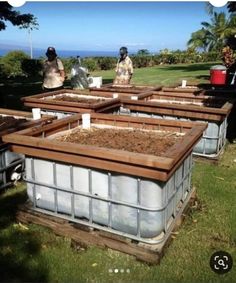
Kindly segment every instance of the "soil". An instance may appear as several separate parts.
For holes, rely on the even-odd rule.
[[[158,101],[158,99],[150,99],[150,101],[152,101],[170,104],[179,105],[183,105],[187,107],[189,106],[202,107],[220,108],[223,106],[225,102],[223,101],[216,101],[218,102],[214,101],[215,102],[211,101],[205,101],[201,103],[203,104],[199,104],[187,102],[185,103],[181,101],[182,102],[172,101],[172,100],[168,102],[169,101],[162,102],[164,101]]]
[[[0,131],[1,131],[11,128],[16,128],[20,127],[23,123],[27,122],[27,120],[22,118],[18,119],[13,117],[14,116],[1,116],[0,114]]]
[[[183,138],[175,133],[171,132],[154,132],[138,130],[128,130],[124,129],[120,130],[116,129],[104,129],[92,128],[90,129],[77,129],[71,132],[67,135],[60,136],[56,138],[56,140],[95,146],[121,150],[139,153],[156,155],[159,156],[164,156],[164,153],[179,140]]]
[[[86,98],[66,96],[66,95],[64,96],[58,96],[52,99],[53,100],[60,101],[75,102],[80,103],[93,104],[101,102],[103,102],[106,100],[101,98],[98,99],[98,98],[91,99],[93,98]]]

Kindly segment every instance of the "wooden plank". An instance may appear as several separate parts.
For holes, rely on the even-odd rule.
[[[47,124],[51,124],[53,119],[55,119],[55,117],[46,115],[46,116],[43,117],[39,119],[35,120],[32,119],[25,122],[17,126],[11,126],[7,129],[0,131],[0,138],[1,138],[5,135],[18,131],[22,130],[23,129],[27,129],[31,127],[37,127],[35,126],[41,127]],[[23,118],[25,117],[19,116],[17,117],[19,118]],[[10,112],[9,115],[11,115]]]
[[[209,121],[214,121],[218,122],[224,120],[226,115],[224,116],[215,114],[201,113],[194,112],[188,109],[177,110],[175,107],[167,107],[164,105],[159,105],[152,103],[151,104],[153,105],[147,104],[138,105],[136,104],[132,104],[132,102],[125,101],[124,103],[123,101],[123,107],[127,108],[133,111],[142,112],[151,114],[162,115],[167,115],[192,119],[199,119]]]
[[[195,127],[188,132],[185,136],[184,139],[178,142],[172,146],[170,150],[169,149],[165,156],[174,158],[176,162],[184,155],[184,152],[188,151],[190,148],[192,151],[193,146],[199,141],[199,139],[202,135],[203,131],[207,128],[207,124],[196,123],[196,127]],[[198,137],[196,140],[196,136]]]
[[[163,87],[162,90],[168,92],[175,92],[190,93],[197,94],[202,92],[204,90],[201,88],[193,88],[195,89],[189,88],[179,88],[179,89],[177,88],[178,86],[174,87]]]
[[[73,115],[66,117],[65,117],[61,119],[55,120],[50,124],[46,124],[42,126],[37,126],[37,125],[33,127],[24,129],[25,130],[18,131],[17,134],[22,135],[31,135],[33,136],[43,132],[45,132],[50,129],[54,128],[59,129],[57,128],[62,127],[71,123],[78,122],[81,118],[81,114],[73,114]]]
[[[64,153],[68,153],[83,157],[83,156],[106,160],[111,160],[119,162],[145,166],[158,169],[169,170],[173,165],[173,160],[170,156],[169,158],[164,157],[145,154],[131,152],[111,149],[93,146],[83,145],[71,143],[52,140],[48,140],[35,137],[21,136],[16,134],[12,134],[4,137],[4,141],[13,144],[34,147],[42,149],[49,149],[55,151]]]
[[[32,98],[29,102],[35,102],[43,104],[54,105],[66,106],[71,107],[86,108],[90,109],[95,109],[103,107],[119,102],[119,99],[117,98],[109,98],[105,97],[108,98],[104,101],[93,103],[80,102],[72,101],[66,101],[48,100],[44,100],[40,99],[40,100]],[[101,98],[104,98],[104,96],[101,96]]]
[[[24,111],[14,110],[10,109],[0,108],[0,115],[3,114],[3,115],[16,116],[24,118],[33,118],[32,112],[28,112]]]
[[[111,84],[107,84],[105,85],[101,85],[103,86],[99,89],[95,88],[90,88],[90,91],[93,92],[99,91],[102,92],[111,92],[123,94],[128,95],[136,94],[140,94],[141,92],[159,90],[161,89],[161,86],[157,86],[141,85],[131,85],[128,87],[115,87],[115,86]]]
[[[19,207],[16,217],[19,222],[28,224],[33,223],[49,228],[57,235],[69,238],[78,245],[85,247],[93,245],[94,246],[98,246],[102,248],[110,248],[133,256],[142,261],[152,264],[159,264],[167,249],[173,239],[172,234],[179,229],[194,202],[196,198],[196,189],[193,189],[184,205],[181,208],[171,228],[168,232],[167,237],[161,244],[147,244],[139,242],[134,242],[126,237],[115,235],[110,232],[106,232],[98,230],[83,229],[82,224],[80,225],[74,224],[55,216],[48,215],[42,212],[38,212],[32,209],[31,206],[26,204]]]
[[[102,107],[103,107],[119,102],[118,98],[109,97],[102,95],[99,94],[95,95],[96,94],[83,93],[83,92],[67,90],[63,89],[63,90],[36,95],[22,98],[22,102],[23,100],[25,106],[31,106],[28,104],[36,103],[42,105],[47,105],[41,107],[48,107],[48,105],[53,106],[65,106],[66,111],[68,111],[68,107],[73,107],[71,108],[77,107],[83,109],[96,109]],[[65,93],[70,93],[78,95],[97,96],[103,98],[101,97],[109,98],[104,101],[100,102],[92,103],[94,104],[89,103],[70,101],[59,101],[51,99],[43,99],[43,98],[60,95],[67,94]],[[74,111],[77,112],[79,111]]]
[[[165,126],[166,127],[173,130],[177,132],[182,131],[184,132],[192,128],[196,124],[192,122],[176,121],[150,118],[134,117],[128,116],[114,115],[95,113],[91,113],[91,117],[92,123],[106,123],[110,125],[125,126],[130,125],[134,126],[135,124],[142,128],[148,128],[149,125],[154,127],[155,129],[166,130]],[[81,122],[81,114],[73,114],[75,115],[54,121],[50,126],[45,126],[39,130],[46,132],[50,129],[58,127],[60,125],[62,126],[76,121],[77,120]],[[29,129],[19,133],[24,134],[37,133],[36,129],[31,130]]]
[[[202,107],[190,105],[185,105],[173,104],[166,102],[154,102],[147,100],[148,101],[144,101],[136,100],[138,101],[133,101],[131,102],[135,105],[143,105],[156,107],[168,109],[177,110],[196,112],[199,115],[201,115],[201,113],[211,114],[224,115],[224,116],[228,114],[230,111],[232,107],[228,109],[223,108],[211,107],[206,107],[202,106]],[[122,98],[121,100],[121,104],[123,102]],[[128,101],[125,102],[128,103]]]
[[[101,121],[106,121],[104,120],[111,121],[111,123],[112,125],[113,121],[118,122],[130,122],[139,123],[140,125],[144,124],[149,125],[172,126],[178,128],[185,128],[190,129],[196,124],[192,122],[178,121],[168,120],[158,119],[148,118],[127,116],[115,115],[101,114],[96,113],[92,113],[91,117],[94,119],[98,119]]]
[[[202,94],[196,95],[189,93],[184,93],[166,92],[160,91],[156,92],[155,91],[151,92],[150,98],[157,98],[159,97],[163,98],[167,98],[179,100],[184,99],[184,100],[193,99],[200,102],[208,100],[217,101],[225,101],[229,100],[225,97],[223,96],[207,96]]]
[[[90,113],[94,111],[92,108],[73,107],[70,107],[61,105],[45,104],[36,101],[34,102],[25,102],[24,105],[25,106],[33,108],[35,107],[40,108],[43,110],[53,110],[62,112],[75,113]]]
[[[114,172],[136,176],[138,176],[155,180],[166,181],[167,179],[167,173],[163,170],[159,169],[155,169],[145,167],[140,164],[135,165],[131,165],[124,163],[106,160],[99,160],[95,158],[89,157],[78,156],[73,154],[57,152],[50,150],[34,148],[35,147],[28,147],[15,145],[11,145],[11,149],[13,152],[25,154],[25,155],[53,161],[53,160],[61,162],[64,162],[68,164],[73,164],[83,166],[90,168],[94,168],[110,172]]]

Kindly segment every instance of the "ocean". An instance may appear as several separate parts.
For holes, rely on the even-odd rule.
[[[57,53],[58,57],[64,58],[80,56],[81,58],[88,57],[118,57],[118,51],[95,51],[75,50],[59,50],[58,48]],[[15,50],[20,50],[24,52],[30,56],[30,52],[29,49],[22,48],[8,49],[3,48],[2,50],[0,47],[0,56],[4,56],[5,55],[9,52]],[[35,48],[37,49],[33,49],[33,58],[36,59],[40,57],[45,57],[46,48],[45,50]]]

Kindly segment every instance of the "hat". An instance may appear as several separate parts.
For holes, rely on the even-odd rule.
[[[48,47],[46,54],[48,56],[49,55],[53,55],[57,56],[56,51],[54,47]]]
[[[121,47],[120,50],[120,54],[123,55],[128,53],[128,51],[127,47]]]

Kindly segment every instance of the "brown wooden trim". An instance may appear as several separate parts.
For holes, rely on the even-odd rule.
[[[67,129],[70,123],[72,129],[81,119],[81,115],[75,115],[56,121],[49,125],[35,127],[16,133],[4,136],[3,140],[12,144],[12,150],[24,150],[22,153],[28,154],[34,156],[34,152],[41,152],[37,157],[43,156],[48,159],[58,158],[56,160],[69,162],[73,159],[75,164],[78,164],[102,169],[104,164],[106,170],[113,170],[117,172],[132,174],[139,174],[144,177],[165,180],[170,177],[170,174],[175,166],[179,165],[181,160],[186,156],[186,152],[190,153],[194,145],[200,138],[207,124],[202,124],[186,122],[167,121],[149,118],[124,117],[120,116],[91,113],[92,123],[99,123],[120,126],[126,126],[153,129],[170,127],[172,131],[185,132],[185,136],[182,141],[177,143],[166,152],[165,156],[161,157],[147,154],[141,154],[86,145],[63,142],[42,138],[41,136],[47,137],[47,136]],[[82,159],[83,163],[79,163]],[[112,165],[114,167],[108,167]],[[156,174],[158,172],[162,174]]]
[[[168,115],[176,117],[182,117],[188,119],[192,119],[197,120],[202,119],[200,120],[211,121],[219,122],[223,120],[224,120],[225,116],[214,114],[216,115],[210,114],[211,115],[204,113],[199,113],[188,111],[187,109],[183,110],[177,110],[163,107],[155,105],[144,105],[140,106],[125,102],[123,105],[124,107],[134,111],[147,113],[151,114],[162,115]]]
[[[233,107],[232,103],[226,102],[225,101],[224,107],[220,108],[206,107],[198,107],[190,105],[180,105],[167,103],[157,102],[152,102],[148,100],[146,101],[139,100],[135,101],[131,101],[123,99],[121,99],[121,104],[132,107],[135,111],[135,106],[138,111],[141,111],[141,109],[145,110],[145,108],[147,109],[149,113],[153,111],[153,113],[157,113],[162,110],[163,114],[164,114],[166,110],[166,114],[174,113],[171,115],[179,115],[179,116],[183,115],[188,118],[187,114],[191,115],[190,117],[198,119],[199,118],[209,119],[221,121],[225,117],[229,115]]]
[[[16,127],[12,126],[7,129],[0,131],[0,138],[5,135],[27,128],[33,127],[38,125],[42,126],[46,124],[52,123],[53,120],[57,118],[54,117],[49,115],[43,115],[40,119],[34,120],[33,121],[33,116],[31,112],[19,111],[7,109],[4,109],[0,108],[0,115],[14,116],[15,117],[24,119],[28,119],[27,121]]]
[[[158,86],[144,85],[131,85],[128,87],[116,87],[112,84],[105,84],[100,88],[89,88],[91,92],[101,91],[102,92],[106,92],[108,91],[116,93],[122,93],[127,95],[131,94],[138,94],[142,92],[151,91],[157,90],[155,91],[161,90],[162,86],[156,85]]]
[[[163,171],[160,169],[150,169],[145,167],[141,164],[136,166],[123,163],[118,163],[113,161],[103,160],[98,159],[94,158],[79,156],[72,154],[61,152],[56,152],[52,150],[47,150],[33,147],[29,147],[16,145],[11,145],[10,147],[13,152],[26,154],[24,155],[28,156],[37,157],[42,159],[51,160],[55,160],[60,162],[64,162],[68,164],[72,164],[109,171],[120,173],[147,178],[163,181],[167,181],[167,172]]]
[[[40,108],[43,110],[53,110],[62,112],[73,113],[90,113],[94,111],[95,110],[90,108],[73,107],[69,107],[61,105],[46,104],[42,104],[38,102],[25,102],[24,105],[25,106],[33,108],[36,107]]]
[[[202,124],[198,123],[197,122],[196,127],[192,128],[189,132],[185,134],[184,139],[176,143],[174,146],[170,148],[165,156],[167,157],[171,157],[170,156],[176,160],[179,160],[184,153],[184,151],[188,151],[190,147],[192,149],[194,144],[196,143],[196,140],[198,140],[201,136],[202,134],[201,133],[207,128],[207,124]],[[198,138],[198,139],[196,139],[196,135]]]
[[[14,144],[22,145],[27,146],[34,147],[42,149],[50,149],[54,151],[66,153],[71,153],[80,156],[92,157],[107,160],[107,159],[119,162],[126,163],[137,164],[141,164],[148,167],[157,168],[168,170],[173,166],[173,160],[171,157],[167,158],[158,156],[130,152],[99,147],[94,146],[90,146],[58,141],[38,138],[36,137],[24,136],[15,134],[11,134],[13,135],[6,136],[4,140]]]
[[[180,85],[178,85],[174,87],[163,87],[162,90],[168,92],[175,92],[188,93],[199,94],[204,90],[201,88],[197,88],[193,89],[189,88],[181,88],[177,89],[177,87]]]

